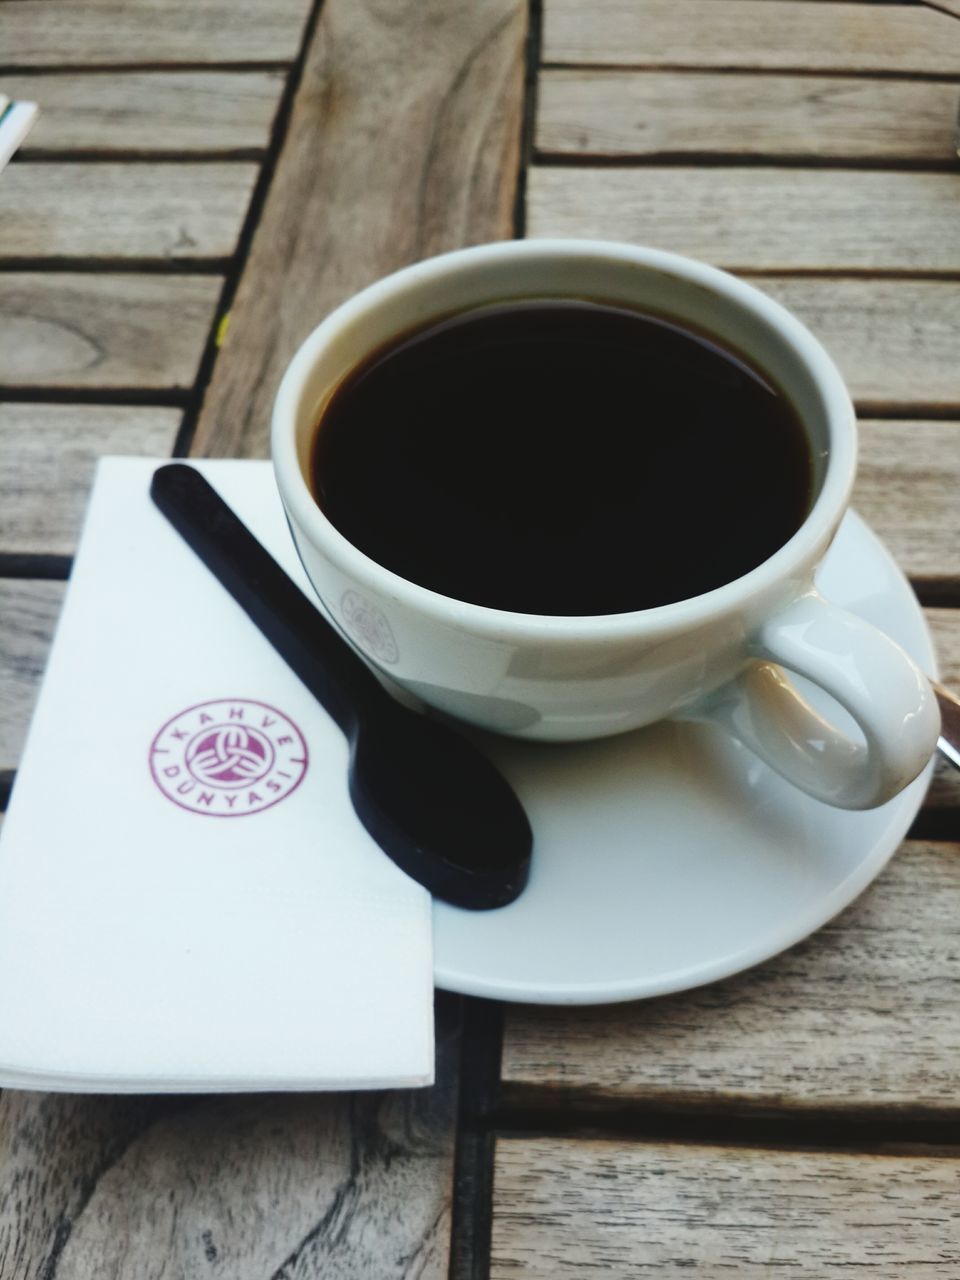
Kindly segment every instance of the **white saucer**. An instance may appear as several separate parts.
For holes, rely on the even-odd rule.
[[[930,769],[888,805],[868,812],[842,812],[804,796],[717,729],[668,723],[627,735],[585,745],[549,746],[499,741],[490,752],[513,783],[531,818],[536,840],[530,884],[518,901],[501,911],[469,912],[436,902],[434,909],[435,980],[440,988],[477,996],[549,1004],[587,1004],[623,1001],[683,990],[733,974],[772,956],[810,934],[852,901],[877,875],[901,842],[926,794]],[[919,604],[885,548],[858,517],[848,514],[817,580],[825,595],[887,631],[931,674],[936,675],[933,649]],[[828,710],[815,690],[810,699]]]

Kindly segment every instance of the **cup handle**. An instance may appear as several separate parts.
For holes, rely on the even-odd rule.
[[[891,799],[921,772],[935,748],[941,718],[928,680],[899,646],[873,626],[829,602],[812,589],[764,621],[749,646],[754,660],[743,672],[683,717],[717,723],[783,777],[814,798],[844,809],[869,809]],[[811,680],[834,698],[854,718],[865,740],[858,743],[817,713],[788,679],[781,667]]]

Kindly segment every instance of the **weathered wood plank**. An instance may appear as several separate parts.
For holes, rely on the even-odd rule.
[[[550,157],[661,158],[690,155],[871,161],[952,162],[957,160],[952,131],[958,92],[956,83],[817,76],[795,76],[588,70],[546,70],[539,77],[535,145],[539,154]]]
[[[960,319],[960,283],[952,281],[896,281],[847,279],[785,279],[770,277],[754,282],[796,313],[812,329],[835,358],[862,414],[893,411],[922,417],[927,412],[960,411],[960,364],[956,359],[956,334]]]
[[[951,687],[960,695],[960,608],[926,608],[924,615],[932,636],[939,664],[941,682]]]
[[[199,422],[194,452],[208,456],[240,449],[247,453],[265,454],[270,407],[282,372],[300,342],[332,307],[370,281],[412,261],[452,248],[511,235],[521,116],[526,5],[519,0],[490,0],[483,4],[406,1],[382,10],[344,0],[328,0],[320,17],[320,36],[309,56],[297,104]]]
[[[223,260],[232,255],[257,174],[257,166],[242,163],[172,164],[68,163],[15,164],[6,169],[0,191],[0,264],[42,258],[76,258],[176,260]]]
[[[0,772],[15,768],[19,761],[63,598],[65,584],[61,582],[9,579],[0,579]]]
[[[715,985],[657,1000],[591,1010],[508,1007],[502,1074],[511,1098],[600,1107],[639,1102],[748,1111],[814,1109],[849,1112],[902,1111],[960,1116],[955,1064],[960,1047],[960,960],[956,945],[956,920],[960,905],[960,844],[907,843],[863,898],[809,940],[756,969]]]
[[[960,1187],[960,1165],[946,1149],[938,1155],[868,1154],[555,1138],[501,1138],[496,1153],[491,1279],[555,1280],[558,1275],[602,1274],[614,1280],[645,1276],[671,1277],[735,1275],[746,1280],[785,1275],[821,1276],[852,1271],[871,1280],[898,1280],[919,1274],[953,1280],[960,1262],[955,1206]]]
[[[169,456],[183,415],[176,409],[83,405],[0,403],[0,553],[73,555],[98,457],[107,454]]]
[[[956,215],[960,174],[772,168],[649,167],[603,169],[549,167],[531,169],[527,185],[528,233],[532,236],[591,237],[644,243],[697,257],[734,270],[792,271],[797,270],[936,272],[960,272],[960,220]]]
[[[960,17],[960,0],[922,0],[922,2],[937,10],[955,17]]]
[[[908,421],[861,421],[858,475],[853,499],[854,505],[885,541],[903,569],[918,583],[947,580],[954,582],[960,592],[960,422],[912,422]]]
[[[213,1275],[304,1280],[332,1275],[348,1280],[385,1277],[445,1280],[449,1248],[452,1169],[452,1130],[456,1106],[456,1029],[440,1027],[437,1084],[433,1089],[359,1095],[226,1097],[213,1099],[92,1097],[5,1092],[0,1100],[0,1273],[7,1277],[54,1276],[61,1280],[163,1280],[170,1276],[203,1280]]]
[[[0,278],[0,387],[146,389],[186,388],[193,384],[223,283],[218,277],[120,274],[1,273]]]
[[[140,65],[290,62],[296,57],[310,5],[307,0],[271,0],[268,7],[254,0],[86,0],[21,0],[0,6],[0,65],[12,67]]]
[[[601,0],[586,7],[577,0],[547,0],[544,15],[543,60],[547,63],[829,71],[874,71],[955,75],[960,57],[960,29],[950,17],[921,6],[813,2],[809,0],[782,0],[769,4],[746,0]]]
[[[245,155],[264,151],[286,76],[280,72],[167,71],[163,72],[125,72],[47,73],[41,76],[3,76],[3,91],[10,99],[39,100],[41,111],[18,155],[26,159],[80,151],[106,157],[115,152],[138,155],[151,153]]]

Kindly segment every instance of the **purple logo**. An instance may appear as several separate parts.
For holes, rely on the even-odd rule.
[[[245,816],[270,808],[297,789],[308,767],[308,750],[301,731],[285,714],[266,704],[248,699],[221,699],[192,706],[167,722],[156,735],[150,749],[150,768],[154,781],[166,797],[187,811],[221,817]]]

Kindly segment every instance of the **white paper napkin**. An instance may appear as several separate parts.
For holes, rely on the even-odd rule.
[[[148,499],[154,460],[106,459],[100,466],[65,605],[0,843],[0,1085],[38,1089],[121,1091],[332,1089],[429,1084],[434,1073],[430,897],[383,854],[354,816],[346,788],[347,747],[340,731]],[[196,465],[308,593],[265,462],[220,461]]]

